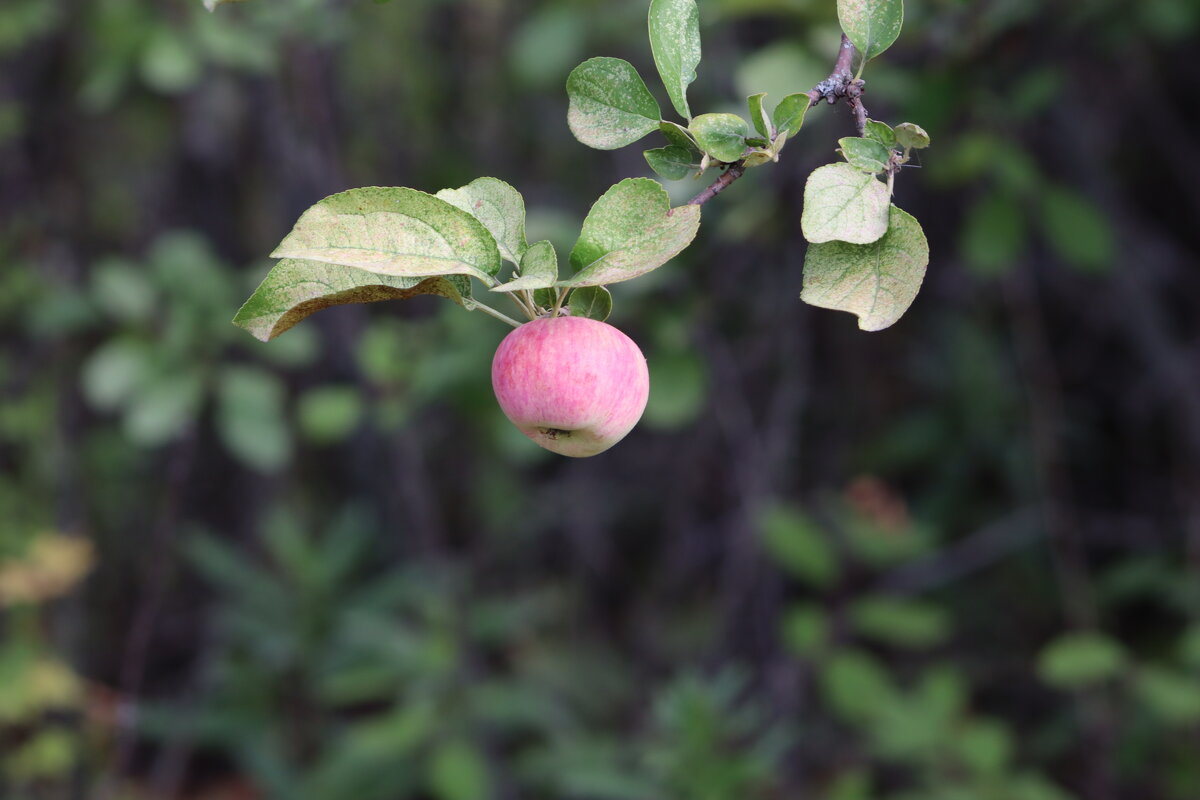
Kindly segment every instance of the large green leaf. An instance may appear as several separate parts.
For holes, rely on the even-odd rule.
[[[911,215],[892,205],[887,232],[877,241],[862,246],[839,241],[810,245],[805,258],[802,300],[820,307],[851,312],[859,316],[859,328],[868,331],[878,331],[895,323],[913,302],[923,280],[929,256],[928,244],[919,223]]]
[[[573,135],[583,144],[598,149],[616,149],[636,141],[659,127],[661,113],[658,104],[633,66],[624,60],[606,57],[596,57],[583,62],[569,74],[566,86],[569,98],[568,123]]]
[[[401,187],[367,187],[347,191],[327,197],[308,209],[300,218],[291,232],[271,255],[276,258],[294,258],[356,268],[381,275],[401,277],[428,277],[452,274],[471,275],[492,286],[501,263],[495,238],[475,217],[443,200],[417,190]]]
[[[520,264],[520,276],[511,281],[491,289],[495,292],[508,292],[543,289],[554,286],[557,279],[557,254],[551,242],[544,240],[527,247]]]
[[[633,178],[624,180],[610,188],[593,206],[584,222],[580,236],[570,255],[570,262],[577,272],[572,278],[558,282],[560,286],[596,286],[632,279],[659,267],[686,247],[696,235],[700,219],[700,206],[686,205],[672,209],[667,191],[657,182],[647,178]]]
[[[838,15],[842,29],[863,57],[864,63],[885,51],[898,38],[903,22],[903,0],[838,0]]]
[[[702,149],[716,160],[723,162],[737,162],[746,148],[745,138],[748,133],[748,126],[745,120],[735,114],[725,113],[710,113],[697,116],[690,122],[689,129]]]
[[[845,162],[818,167],[809,177],[806,183],[801,224],[803,235],[811,244],[837,240],[857,244],[866,244],[877,240],[886,232],[888,225],[889,194],[886,185],[872,176]]]
[[[481,177],[458,189],[445,189],[438,192],[437,197],[467,212],[480,221],[496,240],[501,256],[515,264],[519,264],[528,246],[525,234],[525,209],[522,196],[516,189],[503,181],[490,177]]]
[[[664,85],[675,109],[685,119],[692,119],[686,96],[687,87],[696,80],[696,68],[701,58],[701,50],[698,9],[695,0],[651,0],[648,19],[650,43],[655,63]]]
[[[407,298],[423,294],[441,295],[467,307],[472,307],[470,282],[465,276],[402,277],[383,275],[360,269],[301,259],[284,259],[274,266],[260,285],[237,313],[233,322],[264,342],[284,332],[306,317],[322,309],[337,305]]]

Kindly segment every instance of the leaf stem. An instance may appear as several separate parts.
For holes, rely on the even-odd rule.
[[[520,327],[522,323],[511,318],[499,311],[477,300],[474,300],[474,306],[485,313],[510,325],[515,328]]]
[[[868,113],[861,101],[864,85],[853,73],[853,60],[857,49],[843,32],[838,55],[830,75],[807,93],[810,99],[810,108],[824,100],[833,105],[840,99],[846,99],[855,117],[855,125],[859,136],[863,136]],[[721,192],[745,173],[745,161],[738,161],[730,166],[715,181],[689,201],[687,205],[702,205]],[[860,64],[859,74],[863,71]]]
[[[571,288],[561,288],[557,296],[550,315],[552,319],[559,316],[563,303]]]

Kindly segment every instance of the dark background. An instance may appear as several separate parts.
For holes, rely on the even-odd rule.
[[[589,204],[619,178],[648,174],[638,146],[606,154],[575,143],[566,126],[565,74],[593,54],[631,59],[658,95],[640,0],[255,0],[206,12],[198,0],[4,0],[0,20],[0,783],[2,797],[704,800],[1097,800],[1200,799],[1200,186],[1198,6],[1187,0],[910,0],[900,41],[865,71],[871,117],[925,126],[934,145],[898,177],[896,201],[922,221],[933,252],[924,288],[902,321],[882,333],[859,333],[852,317],[800,304],[802,183],[854,128],[845,106],[815,108],[779,164],[754,170],[705,208],[699,239],[664,269],[615,289],[614,322],[641,344],[652,369],[652,396],[643,422],[612,452],[577,462],[539,451],[502,418],[491,395],[487,365],[506,327],[435,298],[326,310],[266,346],[228,324],[298,214],[326,194],[361,185],[404,185],[431,192],[493,174],[525,193],[531,236],[568,251]],[[834,0],[700,0],[705,56],[690,97],[696,111],[741,110],[744,94],[804,92],[828,73],[839,41]],[[688,180],[670,188],[680,202],[702,185]]]

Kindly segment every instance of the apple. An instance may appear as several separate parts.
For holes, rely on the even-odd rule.
[[[561,316],[535,319],[513,330],[500,344],[492,362],[492,383],[499,405],[509,420],[539,446],[568,457],[589,457],[605,451],[622,439],[636,424],[645,409],[649,391],[649,376],[645,358],[635,343],[621,331],[603,322],[582,317]]]

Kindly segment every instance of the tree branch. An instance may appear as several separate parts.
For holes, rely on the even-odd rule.
[[[807,93],[810,99],[809,109],[824,100],[832,105],[841,99],[846,99],[855,117],[855,125],[859,136],[863,136],[868,113],[861,100],[865,85],[864,81],[853,78],[852,65],[856,48],[843,33],[838,55],[830,75]],[[745,174],[746,169],[744,159],[731,165],[711,184],[688,201],[687,205],[703,205]]]

